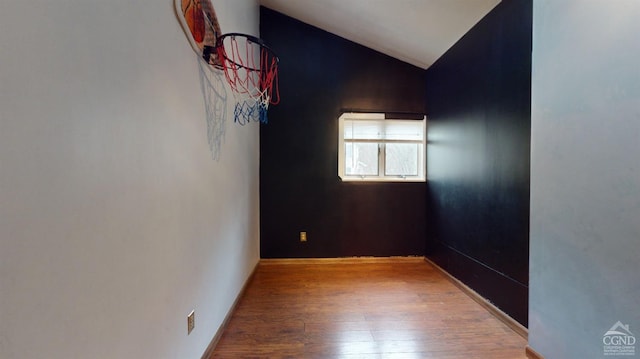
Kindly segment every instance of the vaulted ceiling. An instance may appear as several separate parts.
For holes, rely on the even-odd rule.
[[[429,67],[486,14],[498,4],[501,0],[260,0],[261,5],[355,42],[409,63],[425,69]]]

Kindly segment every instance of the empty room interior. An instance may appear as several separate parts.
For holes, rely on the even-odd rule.
[[[510,358],[582,359],[640,356],[636,337],[640,331],[640,61],[640,2],[633,0],[168,0],[157,2],[36,0],[1,2],[0,15],[0,359],[71,358],[139,359],[240,358]]]

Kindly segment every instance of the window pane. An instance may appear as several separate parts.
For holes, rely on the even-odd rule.
[[[421,145],[417,144],[387,143],[385,147],[385,175],[396,176],[418,176],[419,160],[419,153]]]
[[[421,141],[423,138],[424,126],[423,121],[410,121],[390,120],[386,120],[385,123],[384,138],[390,140],[417,140]]]
[[[345,171],[346,175],[359,175],[363,176],[370,175],[378,175],[378,143],[345,143]]]
[[[383,128],[384,122],[379,120],[344,120],[344,139],[381,139],[383,136]]]

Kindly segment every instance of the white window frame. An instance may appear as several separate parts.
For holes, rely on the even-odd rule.
[[[426,115],[421,119],[406,119],[396,118],[392,119],[386,118],[385,113],[344,113],[339,117],[338,136],[338,175],[342,181],[353,182],[426,182]],[[422,126],[422,140],[384,139],[345,139],[345,120],[354,121],[360,120],[373,121],[378,121],[384,125],[386,121],[405,121],[420,122]],[[386,143],[416,143],[422,145],[422,150],[418,154],[418,175],[412,176],[385,175],[385,147]],[[378,175],[346,175],[346,153],[345,144],[351,142],[378,143]]]

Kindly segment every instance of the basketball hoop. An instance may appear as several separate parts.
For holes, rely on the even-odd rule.
[[[230,86],[236,102],[234,113],[235,121],[241,124],[256,121],[267,123],[267,111],[270,104],[276,104],[280,101],[277,76],[278,74],[278,58],[273,50],[268,47],[262,40],[254,36],[240,33],[228,33],[218,37],[216,45],[217,57],[221,64],[216,66],[224,70],[225,76]]]
[[[278,74],[278,58],[273,50],[268,47],[262,40],[255,36],[239,33],[221,34],[220,26],[215,12],[210,0],[174,0],[175,9],[182,27],[193,49],[203,61],[210,66],[224,71],[225,77],[231,88],[235,101],[234,117],[236,122],[243,124],[253,121],[267,123],[267,111],[270,104],[275,104],[279,103]]]

